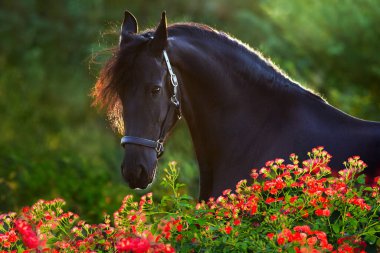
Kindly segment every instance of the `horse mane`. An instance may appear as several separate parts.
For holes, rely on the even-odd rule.
[[[204,24],[192,23],[176,23],[170,27],[174,35],[188,34],[190,38],[193,37],[213,39],[215,43],[224,43],[233,47],[233,50],[239,50],[251,57],[252,63],[260,65],[260,70],[264,72],[263,77],[266,81],[261,83],[268,86],[275,91],[282,90],[306,95],[325,103],[327,102],[318,94],[314,91],[301,85],[297,82],[293,80],[281,69],[268,58],[264,57],[260,52],[254,49],[247,44],[222,31],[216,30]],[[250,66],[244,66],[245,72],[249,72],[254,67]],[[251,80],[251,83],[256,85],[256,80]]]
[[[133,74],[133,65],[134,59],[139,51],[151,38],[154,30],[150,29],[134,36],[134,39],[129,43],[121,48],[119,46],[106,50],[111,53],[111,56],[102,68],[96,83],[91,93],[94,99],[93,105],[97,105],[106,110],[110,121],[115,129],[122,133],[124,128],[122,118],[122,107],[121,100],[119,96],[122,92],[123,87],[127,84]],[[260,69],[265,72],[263,75],[266,80],[265,85],[270,85],[272,89],[276,90],[280,89],[307,95],[322,102],[326,102],[320,96],[309,90],[303,87],[291,79],[269,59],[264,58],[261,53],[253,49],[248,45],[233,37],[223,32],[214,29],[206,25],[195,23],[177,23],[168,27],[169,35],[185,35],[195,37],[212,39],[217,43],[225,43],[247,54],[251,57],[253,63],[260,65]],[[249,71],[250,66],[248,66],[246,71]]]

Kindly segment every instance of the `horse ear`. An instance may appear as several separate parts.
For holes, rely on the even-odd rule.
[[[125,11],[124,19],[121,27],[120,40],[120,46],[125,43],[127,43],[131,40],[133,36],[130,36],[136,34],[138,31],[138,24],[136,19],[129,11]]]
[[[154,51],[159,51],[161,52],[167,45],[167,40],[168,36],[167,31],[167,25],[166,12],[164,11],[161,16],[161,20],[154,34],[154,37],[152,43],[152,47]]]

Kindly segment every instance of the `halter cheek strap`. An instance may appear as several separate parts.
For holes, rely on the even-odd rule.
[[[154,148],[157,154],[157,157],[160,157],[164,153],[163,139],[165,134],[166,122],[170,113],[170,107],[167,114],[161,127],[161,131],[159,139],[156,141],[139,137],[131,136],[123,136],[121,139],[121,146],[123,147],[127,144],[133,144],[143,146],[143,147]],[[177,77],[174,73],[167,54],[164,49],[163,54],[165,61],[170,77],[170,81],[173,87],[173,94],[170,100],[171,104],[175,107],[178,118],[179,119],[181,118],[180,101],[178,98],[178,81]]]
[[[178,81],[177,77],[174,72],[170,63],[169,58],[165,49],[163,52],[164,57],[167,67],[168,71],[170,75],[170,80],[173,87],[173,94],[170,100],[175,106],[179,111],[180,108],[180,102],[178,99]],[[179,113],[178,117],[180,118],[181,117],[180,110]]]

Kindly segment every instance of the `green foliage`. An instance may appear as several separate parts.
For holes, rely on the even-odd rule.
[[[91,107],[90,91],[99,70],[99,64],[89,64],[92,54],[117,44],[118,36],[109,31],[118,31],[124,8],[131,10],[138,18],[142,29],[155,26],[158,22],[161,10],[167,10],[170,23],[177,21],[192,21],[205,23],[229,33],[261,50],[289,73],[291,77],[320,92],[334,105],[353,115],[372,120],[380,120],[379,111],[380,82],[379,42],[380,2],[372,0],[352,1],[290,1],[248,1],[244,0],[184,1],[164,0],[148,2],[133,0],[127,2],[98,0],[94,1],[53,1],[31,0],[19,1],[5,0],[0,2],[0,204],[0,211],[14,210],[30,204],[41,198],[47,199],[62,197],[69,201],[69,208],[91,221],[98,221],[103,217],[99,211],[112,212],[125,194],[132,193],[120,178],[119,164],[123,153],[118,144],[118,136],[109,127],[104,116]],[[180,161],[182,166],[180,180],[186,184],[190,195],[195,197],[198,193],[197,171],[190,138],[183,121],[177,128],[170,139],[161,166],[171,160]],[[166,193],[157,182],[151,189],[158,198]],[[157,181],[161,181],[162,176],[159,169]],[[140,196],[147,191],[135,193]]]

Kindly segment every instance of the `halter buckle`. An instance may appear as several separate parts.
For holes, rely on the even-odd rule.
[[[156,152],[157,152],[158,156],[164,151],[164,147],[163,142],[162,140],[157,140],[156,144],[157,144],[155,148]]]
[[[176,96],[173,95],[171,98],[171,101],[175,106],[177,109],[179,106],[179,101]]]
[[[176,88],[178,85],[178,81],[177,77],[174,73],[170,73],[171,82],[174,88]]]

